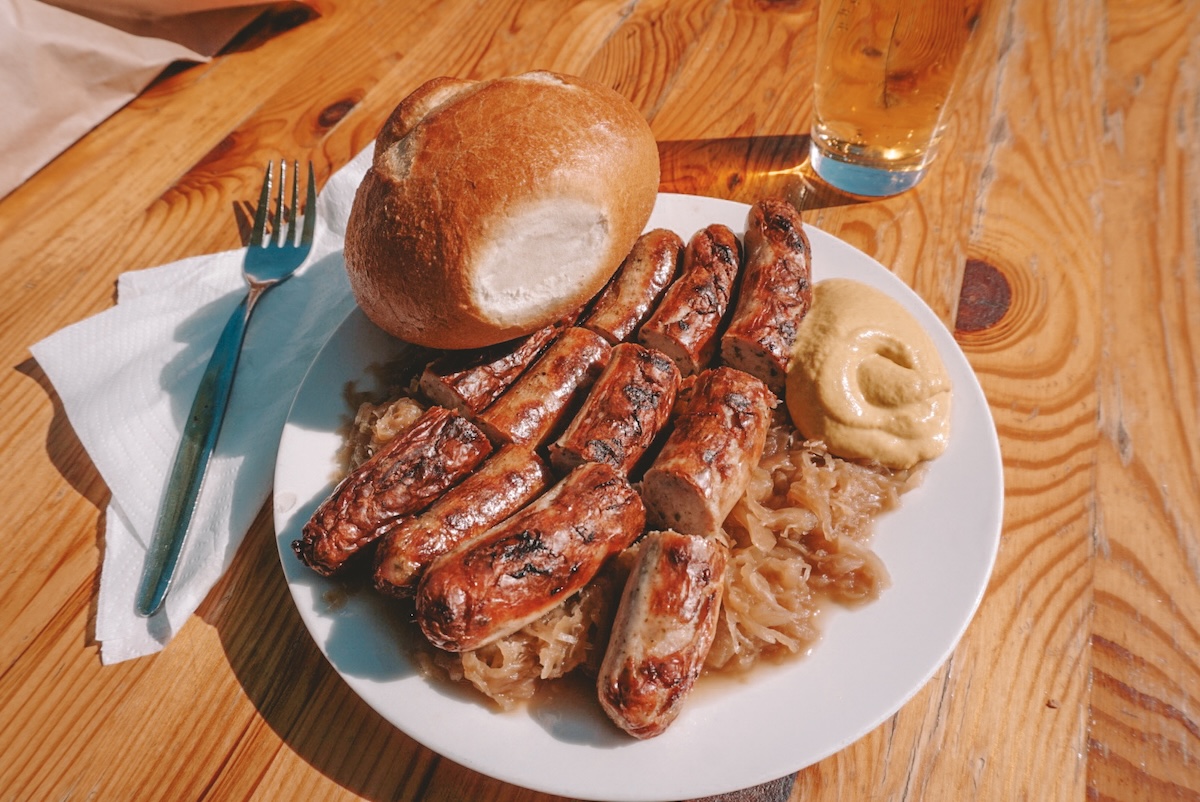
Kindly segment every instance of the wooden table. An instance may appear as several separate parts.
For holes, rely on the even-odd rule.
[[[806,219],[880,259],[917,290],[953,329],[988,395],[1005,456],[1006,512],[998,563],[981,608],[951,658],[911,702],[864,739],[796,775],[727,798],[742,800],[1200,800],[1200,2],[1008,0],[994,7],[937,167],[918,189],[889,200],[855,204],[815,187],[802,165],[810,113],[816,0],[589,0],[317,1],[311,6],[274,7],[211,64],[174,69],[0,203],[0,348],[3,354],[0,489],[7,556],[0,578],[0,799],[243,799],[547,800],[466,770],[415,744],[357,699],[320,655],[300,621],[278,568],[270,516],[260,515],[229,572],[170,646],[158,655],[103,668],[92,630],[108,493],[28,347],[53,331],[112,306],[117,273],[238,246],[245,231],[238,207],[254,198],[262,164],[276,156],[314,158],[321,181],[368,144],[397,100],[431,76],[489,77],[537,67],[588,75],[626,94],[650,119],[663,155],[662,189],[750,201],[768,192],[787,192],[806,208]]]

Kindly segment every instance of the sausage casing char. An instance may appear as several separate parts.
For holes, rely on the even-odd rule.
[[[682,239],[675,232],[664,229],[655,229],[641,235],[613,278],[600,294],[582,325],[602,335],[613,345],[628,340],[637,328],[656,306],[678,270],[684,246]]]
[[[661,734],[678,716],[703,667],[714,638],[723,591],[727,550],[718,540],[668,531],[652,531],[642,539],[623,592],[599,673],[597,685],[600,703],[611,720],[632,736],[644,739]]]
[[[523,338],[487,348],[480,352],[448,352],[433,361],[423,369],[419,382],[420,391],[433,402],[471,416],[483,410],[506,390],[553,341],[569,322],[563,321],[540,329]]]
[[[765,199],[754,204],[749,212],[744,240],[744,260],[736,302],[728,327],[721,339],[721,357],[724,364],[747,372],[763,380],[776,393],[782,392],[798,326],[812,304],[811,267],[811,246],[803,228],[800,216],[791,204],[781,199]]]
[[[539,446],[548,439],[595,380],[609,360],[611,346],[603,337],[585,328],[573,327],[566,329],[534,364],[502,395],[475,419],[495,444],[516,443]]]
[[[551,461],[558,470],[566,472],[585,461],[609,462],[628,475],[667,422],[680,380],[680,373],[674,362],[660,352],[632,343],[620,343],[614,347],[609,363],[595,383],[590,394],[558,440],[549,447]]]
[[[674,428],[642,479],[641,490],[650,525],[696,535],[715,535],[748,484],[752,469],[761,460],[771,419],[771,411],[777,401],[764,382],[742,371],[726,367],[705,370],[695,381],[688,404],[676,420]]]
[[[303,528],[301,538],[292,543],[292,548],[302,561],[322,575],[331,576],[353,556],[384,534],[402,518],[419,511],[477,467],[492,452],[492,447],[482,431],[460,415],[442,407],[430,407],[411,425],[386,443],[371,457],[346,476],[320,505]]]
[[[697,232],[689,241],[685,250],[682,273],[668,288],[660,304],[639,330],[638,340],[641,344],[660,350],[677,362],[684,377],[697,373],[711,362],[717,351],[718,343],[717,334],[728,308],[739,268],[739,241],[727,226],[713,224]]]
[[[415,597],[416,619],[427,639],[437,647],[456,652],[472,650],[512,633],[548,612],[585,586],[611,556],[623,550],[644,532],[645,510],[637,493],[617,469],[606,463],[584,463],[521,512],[436,560],[424,572]]]
[[[431,505],[424,513],[405,521],[382,537],[375,551],[374,585],[380,592],[393,597],[408,597],[414,593],[422,571],[433,560],[512,515],[543,492],[553,481],[548,466],[536,453],[522,446],[510,445],[501,448],[473,473]]]

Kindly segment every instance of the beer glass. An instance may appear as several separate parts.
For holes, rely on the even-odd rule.
[[[863,196],[891,196],[914,186],[921,180],[932,160],[947,117],[947,108],[969,41],[980,20],[984,0],[821,0],[818,19],[818,48],[810,154],[811,165],[820,177],[839,190]]]

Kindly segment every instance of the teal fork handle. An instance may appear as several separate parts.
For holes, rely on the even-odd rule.
[[[225,326],[203,375],[187,419],[148,552],[136,603],[137,612],[143,616],[151,616],[160,608],[168,592],[189,527],[203,481],[227,408],[235,373],[247,327],[258,293],[252,290],[239,304]]]

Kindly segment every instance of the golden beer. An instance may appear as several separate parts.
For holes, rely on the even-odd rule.
[[[946,109],[964,53],[981,16],[983,0],[821,0],[818,22],[819,34],[811,149],[813,166],[822,177],[838,188],[864,195],[889,195],[916,185],[931,160],[945,121]]]

